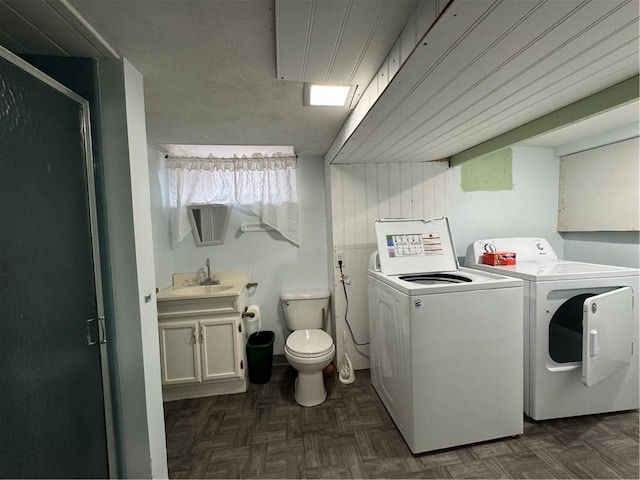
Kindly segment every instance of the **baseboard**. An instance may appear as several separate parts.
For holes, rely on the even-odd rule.
[[[283,354],[279,355],[274,355],[273,358],[272,362],[273,366],[281,366],[288,365],[286,358]]]

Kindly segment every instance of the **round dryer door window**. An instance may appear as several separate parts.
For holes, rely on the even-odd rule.
[[[551,319],[549,326],[549,355],[556,363],[569,363],[582,361],[583,329],[583,304],[586,299],[595,295],[594,293],[585,293],[573,297],[568,300],[559,307]]]

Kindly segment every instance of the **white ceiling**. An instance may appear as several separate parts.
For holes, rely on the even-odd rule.
[[[285,80],[276,78],[275,0],[0,0],[0,44],[16,53],[113,58],[116,54],[124,57],[143,74],[144,80],[148,140],[151,144],[293,145],[298,154],[323,156],[349,113],[347,109],[303,106],[303,84],[301,79]],[[281,20],[284,33],[293,25],[304,25],[304,36],[314,26],[314,37],[307,51],[313,58],[308,60],[306,80],[310,80],[314,71],[325,70],[320,53],[330,48],[320,43],[331,41],[334,74],[352,65],[352,80],[363,81],[363,76],[375,73],[418,0],[321,0],[316,3],[309,0],[295,0],[299,7],[315,6],[316,20],[309,24],[309,13],[299,8]],[[355,20],[360,26],[356,36],[343,33],[342,43],[318,34],[326,30],[318,21],[334,19],[329,13],[348,4],[351,14],[340,10],[340,18],[346,25]],[[363,22],[352,16],[363,16],[363,10],[375,12],[374,21]],[[307,38],[296,40],[304,45]]]
[[[18,53],[107,58],[125,57],[144,75],[148,141],[152,144],[293,145],[299,155],[323,155],[327,152],[348,115],[349,110],[302,106],[303,80],[327,81],[342,78],[363,83],[378,70],[418,0],[294,0],[263,0],[0,0],[0,45]],[[447,56],[425,56],[415,51],[371,110],[373,119],[363,123],[356,136],[370,140],[366,144],[350,136],[344,152],[354,151],[356,162],[390,148],[406,161],[408,151],[423,160],[450,155],[518,125],[526,120],[517,110],[538,116],[638,73],[638,0],[584,2],[565,0],[561,2],[465,0],[454,0],[441,19],[450,18],[428,33],[429,47],[442,47]],[[514,90],[505,90],[519,78],[510,65],[504,76],[484,77],[503,61],[521,59],[540,70],[520,87],[529,100],[518,109],[512,100],[508,109],[479,108],[488,112],[484,117],[470,108],[483,106],[476,103],[455,112],[441,108],[461,99],[475,97],[498,105]],[[394,118],[399,97],[407,104],[397,81],[410,89],[415,86],[436,88],[440,108],[426,101],[433,96],[411,97],[412,111],[404,118]],[[462,30],[447,21],[473,18],[468,12],[480,9],[474,21]],[[441,66],[457,48],[459,70]],[[508,50],[526,49],[528,54],[510,57]],[[576,62],[581,48],[588,63]],[[425,137],[425,132],[437,133],[437,142]],[[446,145],[445,149],[431,152],[430,145]],[[283,37],[276,40],[276,18]],[[294,68],[301,63],[306,66],[303,75]],[[442,75],[448,76],[442,84],[435,81]],[[558,59],[569,52],[575,58]],[[444,0],[422,0],[442,4]]]

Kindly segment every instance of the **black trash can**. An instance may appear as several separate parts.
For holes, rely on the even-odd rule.
[[[248,366],[249,380],[251,383],[262,384],[269,382],[272,370],[273,354],[273,346],[275,335],[273,331],[260,331],[250,335],[246,344],[246,350]]]

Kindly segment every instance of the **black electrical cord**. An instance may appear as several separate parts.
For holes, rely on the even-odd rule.
[[[354,335],[350,324],[348,320],[348,316],[349,302],[346,286],[344,279],[344,276],[342,268],[342,260],[338,260],[338,264],[340,272],[341,284],[342,282],[346,302],[345,313],[344,318],[353,341],[356,346],[365,346],[370,344],[370,342],[363,343],[359,343],[356,339]]]

